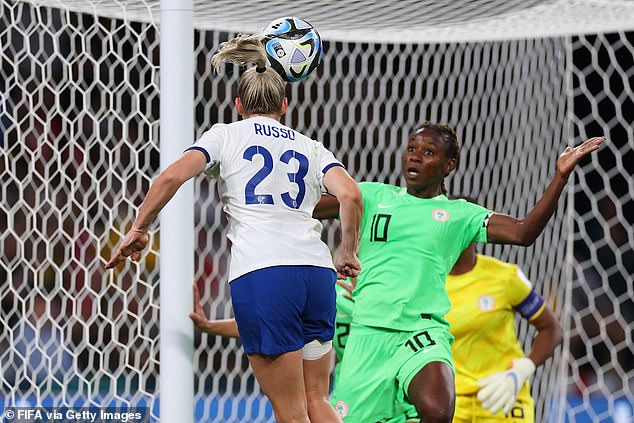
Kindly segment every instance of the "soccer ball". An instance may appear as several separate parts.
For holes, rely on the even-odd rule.
[[[320,37],[312,25],[301,19],[294,17],[285,17],[276,19],[267,26],[263,33],[263,42],[270,64],[286,81],[293,82],[304,80],[315,70],[321,61],[323,53],[323,48]]]

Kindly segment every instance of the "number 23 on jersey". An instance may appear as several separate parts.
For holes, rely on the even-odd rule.
[[[273,194],[269,193],[256,193],[256,187],[273,172],[275,166],[272,154],[264,147],[256,145],[252,145],[244,151],[243,158],[249,161],[253,161],[254,156],[259,155],[263,157],[263,165],[251,178],[246,184],[245,189],[245,202],[247,205],[256,204],[275,204],[275,200]],[[279,162],[289,165],[292,159],[297,161],[299,166],[296,172],[287,172],[289,182],[297,185],[298,189],[297,195],[294,199],[289,192],[283,192],[280,196],[283,202],[290,208],[297,209],[301,206],[306,192],[306,188],[304,178],[307,174],[309,167],[309,160],[305,155],[293,150],[286,150],[279,158]]]

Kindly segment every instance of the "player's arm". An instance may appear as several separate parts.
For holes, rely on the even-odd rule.
[[[200,301],[200,296],[198,288],[196,284],[193,285],[194,299],[194,311],[188,315],[195,325],[200,331],[215,335],[230,337],[239,338],[238,328],[235,319],[211,320],[207,320],[202,308]]]
[[[583,157],[598,149],[605,140],[605,137],[594,137],[574,148],[568,147],[559,157],[557,161],[555,176],[540,199],[524,219],[515,218],[504,214],[493,214],[488,222],[487,231],[488,241],[493,243],[510,244],[527,246],[531,245],[543,230],[546,224],[553,214],[555,210],[560,196],[574,167]]]
[[[556,348],[561,342],[563,338],[563,329],[557,318],[549,306],[546,306],[542,312],[535,318],[529,321],[534,325],[538,332],[533,341],[531,352],[526,356],[538,367],[543,364],[548,358],[552,356]]]
[[[335,196],[339,204],[339,213],[341,224],[341,242],[335,261],[335,267],[340,278],[350,277],[354,277],[358,275],[361,269],[361,264],[357,256],[359,241],[360,226],[363,212],[363,204],[362,195],[359,186],[343,167],[339,166],[334,166],[327,170],[323,178],[323,183],[327,190]]]
[[[479,391],[476,397],[481,401],[483,408],[488,409],[493,415],[502,410],[506,415],[510,412],[516,402],[519,393],[526,380],[535,372],[536,368],[541,365],[553,354],[555,349],[562,339],[562,328],[551,309],[547,305],[541,313],[530,322],[539,330],[533,342],[532,349],[528,356],[515,359],[511,361],[511,369],[497,373],[483,379],[478,380]]]
[[[114,267],[129,256],[135,261],[139,259],[141,252],[145,247],[148,241],[148,230],[151,223],[162,209],[184,183],[194,176],[203,171],[206,165],[206,156],[199,151],[188,151],[158,176],[150,188],[145,198],[131,229],[124,238],[120,246],[105,267],[109,269]]]
[[[526,356],[517,358],[511,361],[509,370],[499,372],[478,381],[479,391],[476,397],[482,402],[482,406],[494,414],[501,410],[506,414],[511,411],[526,380],[535,372],[536,368],[541,365],[553,354],[555,349],[562,339],[562,328],[553,312],[545,303],[543,297],[536,292],[520,270],[518,270],[519,279],[512,279],[511,284],[515,281],[520,283],[514,287],[510,286],[511,294],[527,289],[531,289],[518,304],[514,305],[515,310],[530,321],[536,328],[538,332],[533,342],[531,352]]]

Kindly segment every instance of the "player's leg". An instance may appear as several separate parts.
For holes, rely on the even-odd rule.
[[[446,327],[441,325],[433,325],[428,328],[410,333],[407,340],[402,344],[398,354],[394,359],[402,362],[397,378],[400,387],[406,395],[406,399],[415,406],[421,420],[427,423],[450,423],[454,414],[455,392],[454,373],[452,361],[451,348],[453,338]]]
[[[329,389],[332,343],[336,313],[336,297],[335,290],[336,274],[332,269],[309,267],[304,270],[304,281],[306,285],[308,294],[306,304],[302,315],[305,344],[303,350],[304,383],[308,407],[308,414],[311,422],[340,423],[341,421],[328,399]]]
[[[414,377],[409,385],[408,392],[408,396],[410,400],[416,407],[418,414],[425,423],[450,423],[453,417],[455,402],[455,393],[454,374],[451,366],[443,362],[431,362],[424,366]]]
[[[298,282],[297,266],[275,266],[254,271],[240,277],[231,282],[231,295],[234,312],[244,350],[248,356],[258,382],[272,404],[277,422],[309,422],[304,384],[302,350],[304,346],[304,334],[301,314],[308,294],[305,285]]]
[[[306,395],[304,391],[303,366],[302,351],[298,350],[274,356],[258,354],[249,354],[248,357],[261,389],[271,402],[276,421],[280,423],[309,423]]]
[[[339,378],[335,383],[333,398],[338,415],[347,423],[362,423],[384,421],[397,417],[401,414],[396,398],[397,389],[396,382],[396,370],[393,359],[395,351],[402,342],[402,332],[356,325],[353,323],[347,340],[345,352],[343,356]]]
[[[315,360],[303,360],[304,374],[304,381],[308,410],[308,414],[311,422],[341,422],[341,420],[330,403],[328,398],[329,390],[329,380],[331,360],[331,353],[329,352],[320,358]]]

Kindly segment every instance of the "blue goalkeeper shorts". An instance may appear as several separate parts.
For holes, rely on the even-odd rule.
[[[316,339],[326,342],[332,340],[334,333],[334,325],[336,313],[336,294],[335,290],[336,274],[333,269],[313,266],[273,266],[248,273],[232,281],[230,287],[233,309],[244,350],[248,354],[276,355],[301,349],[306,344]]]

